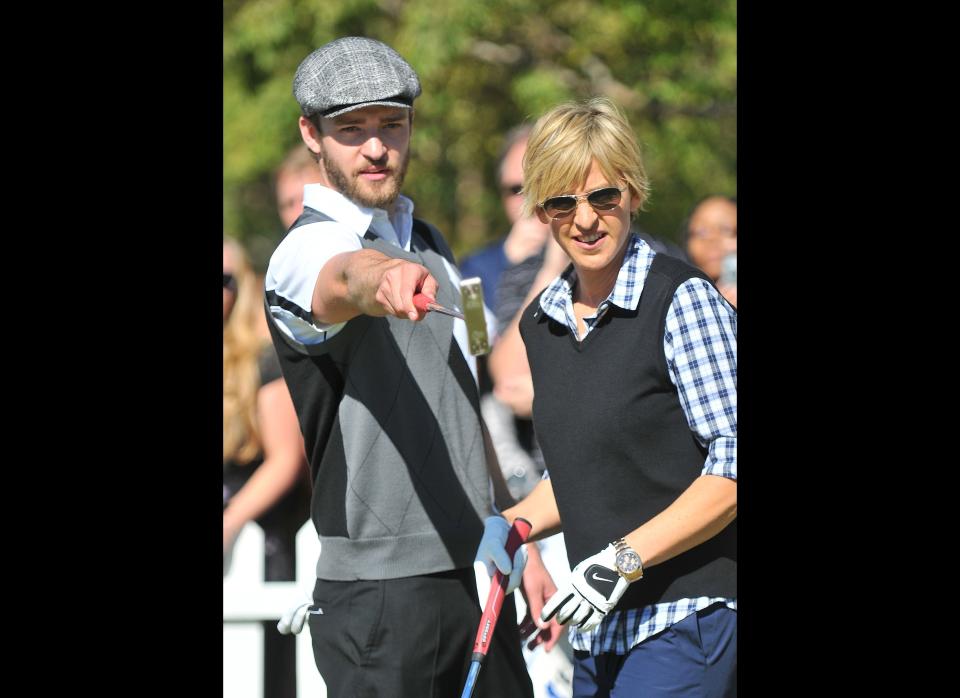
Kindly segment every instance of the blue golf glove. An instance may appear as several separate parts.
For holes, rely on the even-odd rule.
[[[520,584],[523,571],[527,561],[527,552],[524,545],[519,546],[511,561],[505,549],[507,539],[511,526],[503,516],[490,516],[484,520],[484,532],[475,559],[475,563],[483,563],[486,568],[488,578],[492,578],[497,568],[504,576],[509,575],[506,594],[512,593]],[[481,605],[485,604],[486,596],[481,594],[480,601]]]

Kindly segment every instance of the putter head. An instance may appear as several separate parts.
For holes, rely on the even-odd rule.
[[[485,354],[490,351],[490,346],[484,309],[482,283],[480,277],[471,277],[460,282],[461,298],[461,304],[467,329],[469,352],[475,356]]]

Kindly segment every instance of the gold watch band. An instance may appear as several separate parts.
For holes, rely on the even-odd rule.
[[[629,582],[632,582],[642,578],[644,572],[642,560],[637,552],[626,543],[622,537],[614,541],[615,552],[618,557],[623,551],[628,551],[636,557],[638,565],[637,569],[626,573],[617,566],[617,572]]]

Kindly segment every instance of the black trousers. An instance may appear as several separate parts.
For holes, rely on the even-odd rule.
[[[313,612],[308,617],[316,663],[331,698],[460,698],[470,663],[481,612],[472,568],[436,574],[388,580],[342,582],[316,580]],[[473,695],[477,698],[531,698],[534,694],[522,655],[513,597],[507,597]]]

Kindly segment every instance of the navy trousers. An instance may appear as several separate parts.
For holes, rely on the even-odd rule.
[[[575,651],[573,686],[573,698],[727,698],[736,696],[737,636],[737,613],[721,604],[714,604],[697,612],[637,645],[627,655],[605,654],[593,656],[586,652]]]

